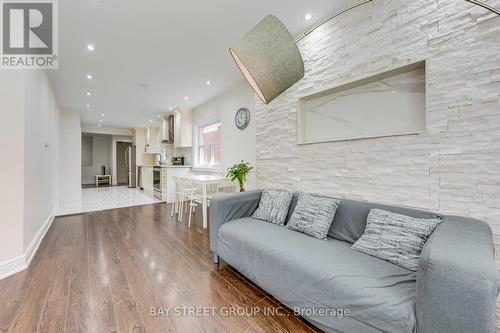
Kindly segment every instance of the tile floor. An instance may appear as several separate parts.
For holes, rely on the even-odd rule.
[[[146,194],[138,189],[125,186],[115,186],[113,187],[85,188],[81,190],[81,198],[74,200],[61,200],[57,213],[58,216],[111,209],[157,203],[162,202],[151,195]]]

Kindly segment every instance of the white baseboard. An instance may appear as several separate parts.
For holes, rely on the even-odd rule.
[[[55,216],[56,210],[53,210],[42,226],[37,233],[26,250],[25,251],[24,255],[26,266],[27,267],[28,267],[40,244],[50,227],[53,221]]]
[[[31,262],[38,249],[41,242],[45,236],[51,225],[54,219],[56,210],[53,210],[42,226],[36,234],[30,244],[25,251],[23,255],[19,257],[0,264],[0,280],[19,272],[27,268]]]
[[[24,255],[19,257],[0,264],[0,280],[8,277],[23,270],[27,267],[25,264],[25,259]]]

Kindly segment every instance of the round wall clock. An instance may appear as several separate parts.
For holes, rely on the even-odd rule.
[[[242,107],[236,112],[235,117],[235,123],[236,127],[240,129],[244,129],[248,126],[250,119],[250,112],[248,108]]]

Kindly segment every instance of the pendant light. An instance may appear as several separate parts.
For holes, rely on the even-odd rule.
[[[304,77],[304,65],[302,57],[296,43],[323,24],[348,11],[374,0],[362,0],[322,21],[301,36],[298,40],[294,40],[292,36],[282,22],[274,16],[268,15],[229,50],[233,58],[243,75],[263,102],[267,104]],[[500,11],[478,0],[464,0],[482,7],[500,15]]]
[[[266,105],[291,86],[304,77],[304,63],[295,41],[284,25],[274,16],[268,15],[239,41],[234,47],[230,48],[230,52],[234,60],[244,76],[258,95]]]

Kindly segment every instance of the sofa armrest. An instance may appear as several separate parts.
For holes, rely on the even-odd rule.
[[[494,333],[494,316],[496,300],[499,288],[499,278],[495,266],[495,254],[491,230],[489,226],[484,222],[468,218],[448,216],[434,232],[426,243],[421,254],[417,275],[416,311],[418,332],[431,333],[468,333],[473,332]]]
[[[215,255],[217,252],[218,229],[226,222],[236,219],[251,216],[258,206],[260,201],[262,190],[255,190],[241,193],[229,194],[216,197],[210,200],[210,249]]]

